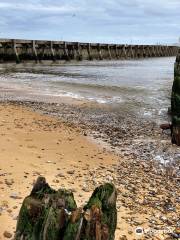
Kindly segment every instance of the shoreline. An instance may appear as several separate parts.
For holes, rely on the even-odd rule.
[[[180,211],[179,202],[179,180],[173,175],[168,176],[166,171],[159,162],[152,159],[141,159],[142,154],[134,153],[132,148],[128,153],[126,146],[132,143],[131,133],[121,132],[119,137],[113,135],[122,129],[117,127],[118,123],[109,110],[99,109],[97,105],[93,106],[89,104],[84,103],[80,106],[59,104],[49,104],[34,102],[10,102],[0,103],[1,118],[1,155],[0,186],[1,192],[0,219],[3,223],[0,232],[10,229],[12,233],[15,224],[18,211],[23,198],[30,193],[33,181],[41,174],[45,176],[52,187],[62,186],[73,189],[77,203],[80,204],[87,200],[96,186],[106,181],[111,181],[116,185],[118,192],[118,199],[117,203],[118,213],[118,225],[116,233],[116,240],[118,240],[124,235],[128,238],[122,238],[130,240],[136,238],[135,229],[139,227],[149,228],[159,230],[158,235],[162,235],[162,230],[168,227],[177,228],[178,224],[178,215]],[[160,135],[155,125],[153,131],[150,125],[145,137],[150,138],[153,136],[158,142]],[[139,128],[132,130],[136,132],[141,140],[142,129]],[[166,146],[170,146],[166,134],[162,140]],[[110,119],[114,124],[113,128],[106,128]],[[105,128],[99,126],[106,117]],[[153,239],[151,233],[148,233],[146,239]],[[70,174],[66,173],[73,168],[74,173]],[[126,119],[122,117],[118,122],[123,124],[123,120]],[[97,119],[96,113],[97,111],[101,113]],[[116,143],[121,141],[124,143],[119,146]],[[99,139],[103,138],[105,146]],[[132,126],[129,121],[129,131]],[[105,149],[106,143],[110,149]],[[111,141],[116,137],[116,141]],[[0,240],[4,237],[0,235]],[[65,166],[62,167],[62,161]],[[117,153],[116,148],[120,151]]]

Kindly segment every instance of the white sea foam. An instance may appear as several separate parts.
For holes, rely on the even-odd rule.
[[[150,111],[144,111],[144,116],[151,117],[152,116],[152,112]]]

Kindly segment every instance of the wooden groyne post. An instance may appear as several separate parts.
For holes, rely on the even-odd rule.
[[[172,121],[172,143],[177,144],[179,147],[180,145],[180,49],[179,52],[176,58],[176,60],[174,68],[174,80],[172,90],[171,103]]]
[[[117,225],[117,210],[116,206],[117,196],[117,191],[114,185],[110,183],[106,183],[100,186],[95,189],[86,205],[82,208],[78,208],[72,192],[65,189],[60,189],[57,191],[51,188],[44,177],[39,177],[32,190],[29,196],[24,199],[21,209],[19,213],[15,236],[14,235],[14,240],[26,240],[30,239],[37,240],[80,240],[115,240],[115,232]]]

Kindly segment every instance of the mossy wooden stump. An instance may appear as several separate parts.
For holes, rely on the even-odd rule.
[[[63,189],[56,191],[51,188],[46,182],[45,178],[39,177],[30,195],[24,199],[19,215],[16,229],[15,240],[113,240],[114,238],[117,221],[117,215],[116,204],[117,194],[114,185],[108,183],[96,188],[88,202],[83,208],[78,208],[74,199],[73,193],[67,190]]]
[[[180,50],[179,53],[176,59],[176,61],[174,69],[174,80],[172,90],[171,104],[172,120],[172,143],[177,145],[180,146]]]

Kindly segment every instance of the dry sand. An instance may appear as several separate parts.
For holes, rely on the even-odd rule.
[[[79,129],[68,123],[62,123],[59,119],[35,112],[26,107],[19,105],[1,103],[0,108],[0,210],[0,239],[6,239],[3,235],[6,230],[13,235],[16,227],[17,218],[20,207],[25,196],[29,194],[35,181],[39,175],[45,176],[49,184],[56,189],[61,188],[71,189],[74,193],[78,206],[83,206],[92,193],[95,187],[105,181],[113,181],[117,187],[118,193],[117,205],[118,213],[118,223],[116,233],[116,240],[153,239],[170,239],[161,231],[168,226],[175,227],[178,223],[180,208],[178,201],[179,192],[178,185],[178,179],[172,178],[167,178],[156,165],[151,165],[150,162],[140,162],[130,157],[122,158],[105,149],[101,141],[96,142],[89,137],[82,133],[82,129]],[[134,230],[139,226],[148,229],[161,230],[153,237],[138,237]]]
[[[0,191],[0,239],[6,239],[3,235],[5,230],[13,234],[15,230],[17,217],[23,198],[30,193],[32,186],[38,175],[45,176],[49,184],[56,189],[62,187],[73,189],[76,201],[80,205],[84,203],[92,193],[90,192],[82,192],[84,181],[84,173],[88,175],[88,170],[93,169],[101,165],[108,166],[116,162],[119,158],[106,151],[101,147],[91,141],[87,136],[83,136],[78,130],[64,124],[54,118],[38,114],[20,106],[1,104],[0,107]],[[79,178],[67,173],[68,170],[74,170],[79,174]],[[57,179],[57,174],[65,175]]]

